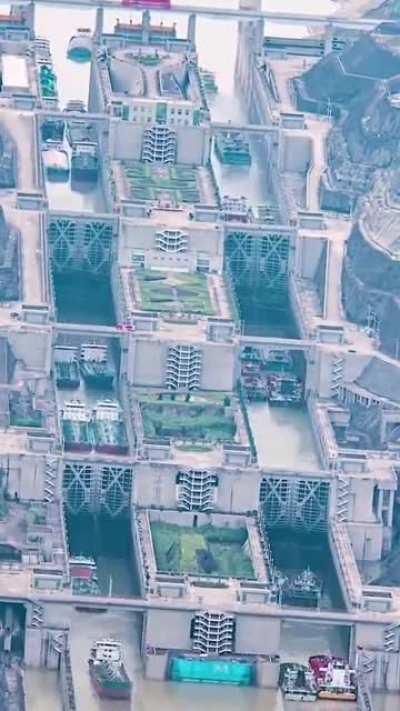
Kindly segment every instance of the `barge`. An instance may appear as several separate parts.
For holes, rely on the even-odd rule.
[[[317,698],[322,699],[345,701],[357,701],[357,681],[356,672],[350,668],[348,663],[345,658],[325,655],[316,655],[309,658],[309,666],[313,674],[317,688]]]
[[[92,450],[92,446],[89,423],[90,421],[90,413],[82,402],[78,400],[72,400],[65,403],[61,412],[62,430],[65,451],[88,452]]]
[[[308,568],[293,577],[286,580],[282,588],[282,602],[285,604],[296,605],[306,607],[318,607],[322,596],[322,584],[318,577]]]
[[[94,437],[94,447],[96,451],[107,454],[124,455],[128,455],[128,441],[124,422],[123,422],[121,409],[119,405],[116,401],[107,401],[99,402],[95,410],[94,408],[92,425]]]
[[[280,665],[279,684],[286,700],[303,701],[317,701],[317,689],[313,674],[308,666],[296,663],[284,663]]]
[[[80,371],[88,387],[95,387],[101,389],[106,389],[110,390],[113,389],[115,372],[108,359],[108,351],[107,346],[95,344],[83,344],[81,348],[80,361]]]
[[[243,134],[237,131],[229,131],[231,132],[217,134],[215,140],[215,151],[217,156],[221,163],[229,165],[240,166],[250,166],[252,161],[251,156],[249,143],[243,135]]]
[[[99,696],[103,698],[118,699],[130,699],[132,690],[132,684],[127,674],[122,659],[122,652],[121,643],[109,638],[96,641],[92,648],[88,662],[90,678],[95,689]]]

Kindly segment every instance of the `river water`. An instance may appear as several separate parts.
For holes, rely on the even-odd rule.
[[[143,679],[139,645],[140,621],[136,615],[119,612],[98,615],[60,609],[59,618],[71,624],[72,659],[78,711],[114,711],[117,706],[120,711],[155,711],[160,708],[166,711],[278,711],[286,707],[279,693],[263,690],[212,686],[149,682]],[[270,410],[265,404],[253,406],[250,415],[254,429],[260,463],[283,468],[318,469],[318,460],[306,413],[293,410]],[[53,6],[36,6],[36,34],[50,39],[54,65],[57,74],[61,108],[70,98],[87,101],[90,65],[75,64],[66,58],[67,41],[78,27],[94,27],[94,10],[70,8]],[[215,72],[219,91],[211,106],[214,120],[240,120],[246,118],[239,98],[235,93],[234,68],[238,25],[232,21],[215,21],[198,17],[197,40],[201,66]],[[91,687],[87,671],[87,657],[92,641],[109,634],[123,641],[127,669],[134,680],[135,690],[131,703],[100,701]],[[283,627],[281,652],[284,659],[301,661],[313,653],[323,652],[339,654],[345,652],[344,641],[336,629],[292,624]],[[249,173],[215,163],[216,173],[223,193],[239,196],[246,195],[252,204],[266,200],[264,172],[256,157]],[[27,670],[24,676],[28,711],[61,711],[61,703],[57,688],[56,672]],[[59,209],[83,209],[89,211],[99,211],[103,206],[101,193],[97,190],[92,194],[74,193],[70,185],[47,185],[51,207]],[[338,6],[330,0],[319,0],[317,9],[315,0],[285,0],[284,9],[303,12],[333,13]],[[132,582],[121,560],[109,560],[108,565],[118,579],[118,592],[130,594]],[[269,24],[267,32],[282,35],[299,35],[302,28]],[[395,711],[398,707],[398,697],[381,696],[377,711]],[[111,32],[117,16],[126,19],[129,13],[122,10],[105,12],[105,29]],[[350,710],[353,705],[319,701],[318,711]],[[263,9],[282,10],[282,0],[264,0]],[[291,702],[286,705],[295,711],[310,711],[315,705]],[[216,0],[219,6],[232,6],[234,0]],[[184,17],[176,16],[178,28],[186,26]],[[203,4],[192,0],[191,4]]]

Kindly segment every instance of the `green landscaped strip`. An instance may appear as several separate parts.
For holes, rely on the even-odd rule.
[[[196,168],[173,166],[154,166],[147,164],[126,162],[124,165],[125,174],[128,184],[129,194],[132,199],[155,200],[159,198],[167,199],[178,202],[197,203],[201,201],[201,197],[198,187],[198,177]]]
[[[232,414],[227,414],[223,406],[210,404],[180,403],[165,403],[165,407],[163,401],[152,403],[141,402],[141,409],[145,437],[166,437],[180,439],[198,440],[207,442],[224,441],[233,441],[236,431],[236,425]]]
[[[209,293],[207,276],[197,274],[168,273],[146,270],[141,270],[136,273],[140,288],[141,307],[148,311],[170,311],[182,313],[195,313],[206,316],[213,315],[214,311]]]
[[[247,532],[245,528],[219,528],[208,525],[195,529],[162,522],[151,522],[151,530],[157,565],[157,569],[161,572],[169,572],[177,574],[208,575],[220,577],[229,577],[255,579],[252,563],[244,548],[247,538]]]

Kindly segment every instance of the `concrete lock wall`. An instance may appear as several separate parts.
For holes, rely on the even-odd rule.
[[[45,462],[43,457],[28,454],[19,456],[17,465],[9,468],[8,489],[12,496],[16,493],[21,500],[42,500],[44,492],[44,480]]]
[[[189,469],[188,465],[154,462],[138,462],[135,467],[134,501],[138,507],[146,508],[152,506],[156,500],[158,506],[169,509],[175,508],[177,504],[176,481],[176,476],[179,471]],[[218,478],[218,484],[216,506],[217,510],[228,513],[244,513],[258,508],[259,492],[261,473],[255,469],[226,469],[210,466],[208,469],[216,474]],[[197,468],[194,463],[193,468]]]
[[[191,620],[194,613],[183,611],[177,611],[149,610],[147,613],[147,623],[144,629],[144,644],[149,647],[157,647],[169,650],[187,650],[191,649],[190,629]]]
[[[37,370],[49,374],[51,361],[52,336],[50,330],[46,331],[17,331],[10,330],[7,335],[10,346],[16,359],[22,360],[28,370]]]
[[[281,624],[280,620],[271,619],[253,616],[246,616],[238,614],[236,620],[235,653],[239,654],[270,655],[274,655],[279,653],[281,631]]]
[[[280,159],[280,169],[286,172],[294,172],[305,176],[312,162],[312,141],[310,137],[306,136],[299,136],[283,135],[281,140]]]
[[[150,506],[157,502],[157,506],[165,508],[174,508],[176,505],[176,485],[175,481],[178,468],[168,463],[164,465],[160,463],[138,462],[135,467],[134,501],[137,506],[145,508]]]
[[[233,391],[235,384],[235,368],[236,364],[234,344],[223,344],[207,343],[202,346],[203,357],[200,389],[223,391]]]
[[[131,365],[132,369],[128,376],[131,375],[131,381],[133,384],[150,386],[162,386],[164,381],[164,373],[167,344],[159,341],[142,338],[136,339],[134,360]]]
[[[173,255],[162,253],[157,249],[157,234],[168,228],[162,221],[162,214],[160,218],[160,224],[157,224],[157,211],[153,211],[154,222],[150,225],[147,219],[145,224],[134,224],[125,218],[122,218],[120,234],[118,245],[118,262],[121,267],[131,267],[134,253],[141,252],[154,263],[156,255],[166,258]],[[210,269],[218,271],[222,270],[223,246],[224,235],[222,226],[217,227],[212,223],[199,223],[192,222],[187,224],[183,223],[179,228],[188,240],[186,252],[181,257],[186,257],[195,270],[197,265],[196,261],[198,253],[205,254],[210,258]],[[180,222],[181,212],[176,210],[177,220]]]
[[[219,482],[216,505],[217,509],[228,512],[245,512],[257,509],[259,504],[259,491],[261,476],[260,471],[253,469],[247,469],[244,471],[239,468],[234,470],[221,470],[217,472]]]
[[[356,559],[366,561],[381,561],[383,549],[383,534],[384,530],[381,523],[356,523],[350,522],[348,525],[348,530],[354,553]]]

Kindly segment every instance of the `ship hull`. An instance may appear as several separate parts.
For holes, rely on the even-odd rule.
[[[98,178],[98,166],[88,167],[80,167],[74,159],[72,159],[71,166],[71,178],[79,182],[89,182],[93,183],[97,182]]]
[[[92,684],[97,693],[99,697],[103,698],[107,698],[117,700],[129,700],[131,697],[131,686],[129,681],[127,680],[125,684],[119,688],[110,688],[106,686],[93,670],[93,665],[90,665],[89,671]]]
[[[234,154],[221,150],[217,144],[215,150],[215,151],[218,158],[221,163],[226,165],[239,166],[251,166],[251,156],[246,154]]]
[[[120,455],[124,456],[128,454],[128,445],[108,444],[96,444],[94,448],[97,452],[106,454],[115,455]]]
[[[299,690],[283,691],[286,700],[301,701],[305,701],[312,702],[317,700],[317,694],[309,691],[299,689]]]
[[[113,375],[97,375],[81,372],[87,386],[89,387],[103,389],[112,389],[113,387],[114,378]]]
[[[80,384],[80,380],[78,379],[71,378],[65,377],[60,377],[56,379],[56,384],[59,389],[75,389],[79,388]]]
[[[86,452],[90,452],[92,448],[91,444],[89,444],[78,442],[70,442],[66,441],[65,443],[64,441],[64,449],[65,451]]]
[[[357,693],[348,691],[340,691],[326,690],[320,689],[317,695],[319,699],[353,702],[357,700]]]

